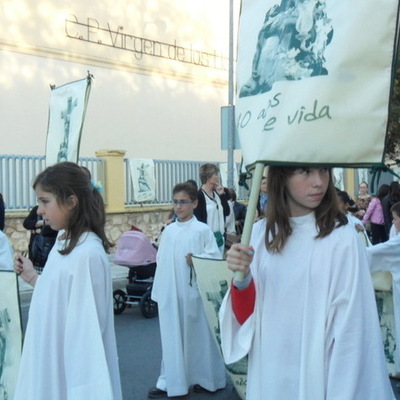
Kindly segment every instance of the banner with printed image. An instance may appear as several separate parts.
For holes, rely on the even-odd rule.
[[[355,0],[350,2],[342,0],[242,0],[238,42],[236,121],[245,165],[249,166],[258,161],[264,161],[270,164],[320,164],[336,166],[372,166],[382,164],[387,125],[389,101],[397,27],[398,0]]]
[[[133,187],[133,193],[134,201],[138,203],[155,200],[156,197],[155,192],[155,172],[154,161],[151,159],[128,159],[129,166],[131,174]]]
[[[84,79],[66,84],[62,86],[54,88],[51,92],[50,103],[48,129],[46,147],[46,167],[59,162],[65,161],[78,162],[80,142],[91,86],[92,77],[89,75]]]

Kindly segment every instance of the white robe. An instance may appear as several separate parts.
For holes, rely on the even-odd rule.
[[[210,391],[214,391],[225,387],[226,379],[224,364],[220,353],[210,331],[200,295],[193,272],[192,277],[192,286],[190,285],[191,277],[190,268],[186,262],[185,256],[189,253],[202,257],[219,258],[220,254],[213,234],[210,227],[194,218],[186,222],[177,221],[165,227],[157,255],[157,267],[152,292],[152,298],[158,302],[160,328],[162,348],[162,357],[161,374],[156,385],[159,389],[167,391],[169,396],[185,395],[191,385],[198,384]]]
[[[395,328],[396,332],[395,337],[396,342],[395,359],[396,371],[400,372],[400,294],[400,235],[398,234],[387,241],[367,248],[367,252],[371,273],[383,271],[387,271],[391,272],[393,279],[392,285],[393,291],[394,318],[395,322]]]
[[[81,236],[79,243],[69,255],[60,255],[57,250],[62,248],[64,241],[58,240],[51,251],[43,273],[37,280],[31,302],[16,391],[14,400],[122,400],[114,327],[111,271],[107,257],[100,240],[93,232]]]
[[[251,267],[256,289],[256,300],[254,313],[240,326],[232,311],[230,290],[226,295],[220,310],[222,348],[226,363],[233,363],[248,354],[247,398],[253,400],[394,400],[385,362],[374,294],[364,249],[353,226],[349,224],[335,230],[326,238],[316,239],[315,217],[313,213],[302,217],[290,218],[293,231],[281,254],[272,254],[266,251],[264,242],[265,232],[265,220],[255,224],[251,241],[256,253]]]

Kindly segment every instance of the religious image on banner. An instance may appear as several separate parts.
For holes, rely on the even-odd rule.
[[[154,161],[151,159],[128,159],[128,162],[131,174],[132,181],[133,187],[133,193],[134,201],[138,203],[146,202],[155,200],[155,172]]]
[[[212,334],[222,354],[221,346],[220,325],[218,315],[222,301],[227,291],[232,278],[232,273],[227,267],[226,260],[219,260],[202,258],[194,256],[192,258],[196,274],[196,278],[208,323]],[[244,400],[246,397],[247,371],[247,357],[246,357],[233,364],[226,365],[226,370],[240,398]]]
[[[52,89],[50,100],[49,118],[46,148],[46,166],[65,161],[77,162],[78,160],[81,135],[90,92],[92,76],[89,74],[87,78],[60,86]]]
[[[0,271],[0,399],[12,399],[14,396],[20,362],[22,347],[22,330],[19,301],[19,296],[17,276],[13,271]]]
[[[235,111],[235,118],[245,165],[250,168],[258,161],[270,164],[314,164],[344,167],[366,167],[382,165],[388,118],[389,99],[394,69],[398,6],[398,0],[367,0],[360,2],[348,2],[332,0],[242,0],[239,23],[237,65],[237,89]],[[374,21],[366,28],[366,21],[371,21],[371,15]]]
[[[275,4],[270,7],[265,14],[264,20],[258,34],[256,48],[253,59],[251,73],[247,82],[239,88],[239,97],[251,96],[270,91],[274,83],[283,80],[290,81],[304,79],[328,74],[325,57],[325,50],[331,41],[333,34],[332,21],[327,14],[326,3],[322,1],[282,1],[280,5]]]

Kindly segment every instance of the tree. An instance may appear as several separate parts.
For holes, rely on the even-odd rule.
[[[390,99],[388,122],[388,127],[387,138],[385,148],[385,155],[387,159],[395,160],[399,160],[400,148],[400,80],[400,74],[399,57],[397,57],[397,61],[394,76],[393,87]]]

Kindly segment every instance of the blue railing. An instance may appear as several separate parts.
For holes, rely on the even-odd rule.
[[[0,191],[3,195],[6,203],[7,210],[28,210],[37,204],[35,193],[32,188],[32,183],[37,174],[45,169],[45,156],[0,155]],[[199,169],[203,162],[189,161],[176,161],[154,160],[155,170],[156,192],[156,200],[147,204],[166,204],[171,202],[171,192],[174,185],[178,183],[193,179],[200,185],[199,178]],[[104,189],[104,193],[106,193],[105,181],[105,163],[104,159],[98,158],[79,158],[78,164],[87,167],[91,172],[93,180],[102,184]],[[134,201],[132,180],[127,158],[125,161],[125,205],[129,207],[138,204]],[[241,187],[238,192],[238,200],[248,200],[248,191]]]
[[[35,192],[32,188],[32,184],[36,175],[45,169],[45,156],[0,155],[0,193],[2,193],[5,201],[7,210],[28,210],[37,204]],[[78,164],[87,167],[90,171],[95,182],[100,181],[104,186],[104,160],[100,158],[79,158]]]
[[[153,160],[155,168],[155,186],[156,198],[153,202],[149,202],[145,204],[163,204],[170,203],[171,201],[172,188],[178,183],[184,182],[190,179],[196,181],[200,187],[199,172],[200,166],[205,162],[201,161],[177,161]],[[125,158],[125,176],[126,198],[125,202],[126,206],[133,206],[137,204],[134,200],[134,193],[131,174],[128,160]],[[249,196],[249,192],[244,188],[240,187],[237,194],[238,200],[247,200]],[[218,165],[218,161],[214,163]],[[239,164],[235,167],[239,168]]]

